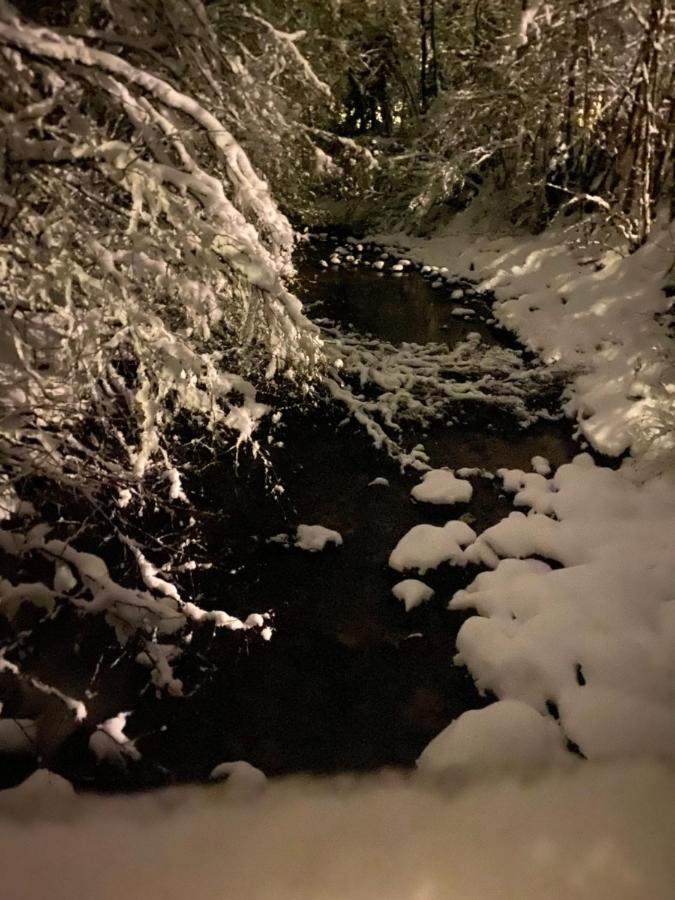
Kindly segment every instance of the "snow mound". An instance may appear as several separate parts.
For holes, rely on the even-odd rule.
[[[405,579],[395,585],[392,589],[393,595],[404,603],[407,612],[429,600],[434,596],[434,590],[423,582],[416,579]]]
[[[225,762],[214,767],[209,776],[211,780],[217,781],[226,780],[228,791],[239,795],[246,796],[257,793],[267,786],[267,778],[263,772],[249,763],[241,761]]]
[[[390,555],[389,562],[390,567],[398,571],[404,571],[408,569],[417,569],[422,576],[428,569],[437,568],[442,562],[449,561],[456,565],[466,565],[466,557],[463,547],[475,540],[476,534],[465,522],[454,520],[441,527],[425,524],[414,526],[398,543]]]
[[[501,769],[524,770],[569,759],[561,731],[554,722],[520,701],[501,700],[482,709],[467,711],[441,732],[425,749],[417,761],[418,770],[428,774],[460,768],[495,770]]]
[[[76,798],[73,786],[64,778],[44,768],[38,768],[28,778],[15,788],[0,791],[0,821],[4,818],[8,818],[18,824],[27,821],[39,822],[43,828],[53,827],[49,820],[63,814],[63,807],[68,808]],[[22,893],[7,893],[7,896],[19,897]],[[22,833],[25,826],[21,825]],[[38,891],[34,896],[40,896]]]
[[[466,480],[457,478],[451,469],[437,469],[428,471],[424,474],[421,482],[412,489],[411,494],[415,500],[434,504],[443,504],[466,503],[471,499],[473,491],[472,485]]]
[[[311,552],[323,551],[327,543],[332,543],[340,547],[343,543],[342,536],[336,531],[324,527],[320,525],[312,525],[300,524],[297,529],[294,547]]]
[[[514,513],[481,534],[464,552],[464,560],[485,565],[493,570],[480,574],[468,588],[455,594],[449,606],[453,609],[475,609],[479,615],[464,622],[458,636],[456,662],[467,665],[480,690],[491,690],[501,698],[522,701],[543,714],[550,703],[556,704],[564,734],[592,759],[649,754],[675,758],[675,552],[675,484],[663,476],[638,485],[621,472],[595,466],[586,454],[559,468],[551,478],[509,469],[500,473],[508,490],[516,491],[515,501],[530,508],[528,514]]]

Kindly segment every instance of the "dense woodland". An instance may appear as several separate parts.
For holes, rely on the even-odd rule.
[[[142,478],[149,464],[164,467],[181,493],[160,433],[180,410],[203,417],[211,429],[231,429],[248,439],[260,414],[248,381],[285,374],[305,387],[325,362],[316,336],[287,287],[296,225],[342,221],[426,229],[482,192],[511,223],[538,230],[559,215],[587,215],[615,227],[633,248],[645,241],[660,203],[673,206],[673,20],[669,0],[522,2],[518,0],[379,0],[248,4],[199,0],[1,3],[1,52],[3,337],[23,372],[11,396],[4,436],[6,457],[16,470],[39,466],[58,478],[74,464],[82,478]],[[107,417],[120,408],[129,409],[137,427],[108,429],[96,447],[84,445],[75,423],[96,408]],[[65,430],[72,445],[67,458],[54,459]],[[15,398],[34,394],[39,412]]]

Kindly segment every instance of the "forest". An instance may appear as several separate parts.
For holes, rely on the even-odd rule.
[[[665,0],[0,0],[0,846],[9,900],[145,897],[322,898],[670,898],[675,880],[675,161],[675,8]]]

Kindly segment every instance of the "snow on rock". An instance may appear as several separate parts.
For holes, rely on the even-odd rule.
[[[450,300],[458,300],[464,298],[464,291],[461,289],[454,289],[450,294]]]
[[[538,474],[546,476],[551,473],[551,466],[548,460],[544,456],[536,455],[531,458],[531,464],[534,472]]]
[[[373,262],[372,267],[375,269],[380,270],[384,269],[386,263],[382,260],[377,260]]]
[[[451,315],[459,317],[472,316],[473,314],[473,310],[469,308],[463,307],[454,307],[451,311]]]
[[[491,690],[500,698],[518,700],[545,714],[548,701],[557,704],[562,730],[591,759],[649,754],[675,758],[675,552],[675,484],[664,476],[641,484],[629,479],[626,473],[595,466],[589,455],[581,455],[562,467],[551,477],[507,469],[500,473],[509,489],[518,491],[515,500],[530,508],[529,514],[515,513],[483,532],[465,551],[463,560],[487,565],[493,570],[481,573],[467,589],[457,592],[449,605],[454,609],[475,609],[478,615],[466,621],[458,634],[456,662],[467,665],[480,690]],[[545,560],[553,560],[561,566],[554,568]]]
[[[369,482],[368,486],[382,486],[389,487],[389,482],[387,478],[381,477],[377,477]]]
[[[524,770],[552,763],[560,763],[569,759],[562,732],[553,720],[539,713],[523,702],[512,700],[500,700],[482,709],[467,711],[455,720],[431,741],[417,761],[417,768],[424,773],[438,773],[459,768],[496,770],[494,769]]]
[[[414,579],[406,579],[397,583],[392,589],[393,595],[404,603],[407,612],[431,599],[434,594],[434,590],[420,580]]]
[[[423,475],[421,483],[412,488],[411,495],[415,500],[434,504],[444,504],[465,503],[470,501],[473,491],[472,485],[468,481],[456,477],[453,471],[449,469],[437,469],[428,471]]]
[[[343,539],[339,532],[324,527],[320,525],[312,525],[300,524],[297,529],[294,547],[311,552],[323,551],[327,543],[332,543],[340,547],[343,543]]]
[[[214,767],[209,776],[212,781],[226,781],[228,790],[242,796],[246,796],[260,792],[267,784],[267,778],[263,772],[249,763],[241,761],[225,762]]]
[[[497,470],[497,474],[502,480],[505,491],[516,494],[513,501],[515,506],[526,506],[538,513],[549,514],[553,511],[552,507],[553,501],[551,494],[553,490],[553,483],[547,480],[545,476],[536,472],[528,473],[518,469],[511,470],[502,468]]]
[[[408,569],[417,569],[422,576],[428,569],[436,568],[443,562],[449,561],[456,565],[464,566],[466,562],[464,547],[476,540],[476,533],[463,521],[450,521],[441,527],[425,524],[414,526],[398,543],[390,555],[389,562],[390,567],[398,571],[404,571]]]

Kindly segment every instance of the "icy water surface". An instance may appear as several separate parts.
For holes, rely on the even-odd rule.
[[[271,446],[269,468],[242,458],[236,476],[229,461],[211,462],[188,487],[210,519],[203,548],[214,567],[200,580],[200,603],[238,614],[271,610],[275,631],[269,643],[252,634],[208,633],[198,636],[176,673],[186,682],[186,698],[157,697],[144,687],[148,674],[109,642],[108,629],[65,611],[32,650],[33,670],[78,696],[98,666],[88,706],[98,722],[123,710],[134,710],[125,731],[137,740],[143,759],[122,772],[96,765],[86,749],[86,733],[66,733],[51,764],[82,787],[116,789],[147,787],[172,781],[203,779],[218,762],[244,759],[270,775],[299,771],[326,772],[412,765],[424,746],[458,714],[486,703],[465,671],[452,665],[456,634],[467,614],[446,610],[452,593],[469,582],[477,572],[442,566],[424,577],[437,593],[432,601],[407,614],[390,590],[403,576],[388,567],[388,555],[409,528],[423,522],[439,524],[467,513],[477,532],[500,519],[512,509],[497,482],[476,477],[471,504],[442,507],[412,503],[409,492],[419,475],[402,475],[397,464],[376,450],[354,423],[343,424],[343,411],[318,409],[287,411],[277,437],[285,446]],[[452,315],[451,284],[435,291],[418,272],[381,275],[369,267],[322,269],[318,262],[326,247],[309,250],[300,268],[299,292],[315,320],[332,320],[395,343],[443,341],[451,345],[477,330],[488,342],[514,346],[511,338],[490,324],[490,297],[473,297],[471,322]],[[478,466],[493,472],[501,466],[528,468],[533,455],[544,455],[556,467],[578,452],[567,423],[546,421],[523,431],[507,415],[477,403],[463,410],[462,426],[435,425],[423,439],[432,466]],[[267,541],[279,532],[293,533],[298,523],[321,524],[341,532],[345,545],[314,554]],[[77,641],[80,669],[64,671],[54,647],[68,647]],[[22,714],[19,698],[8,708],[5,714]],[[368,486],[375,477],[387,478],[390,486]],[[269,489],[276,482],[284,487],[282,495]]]

